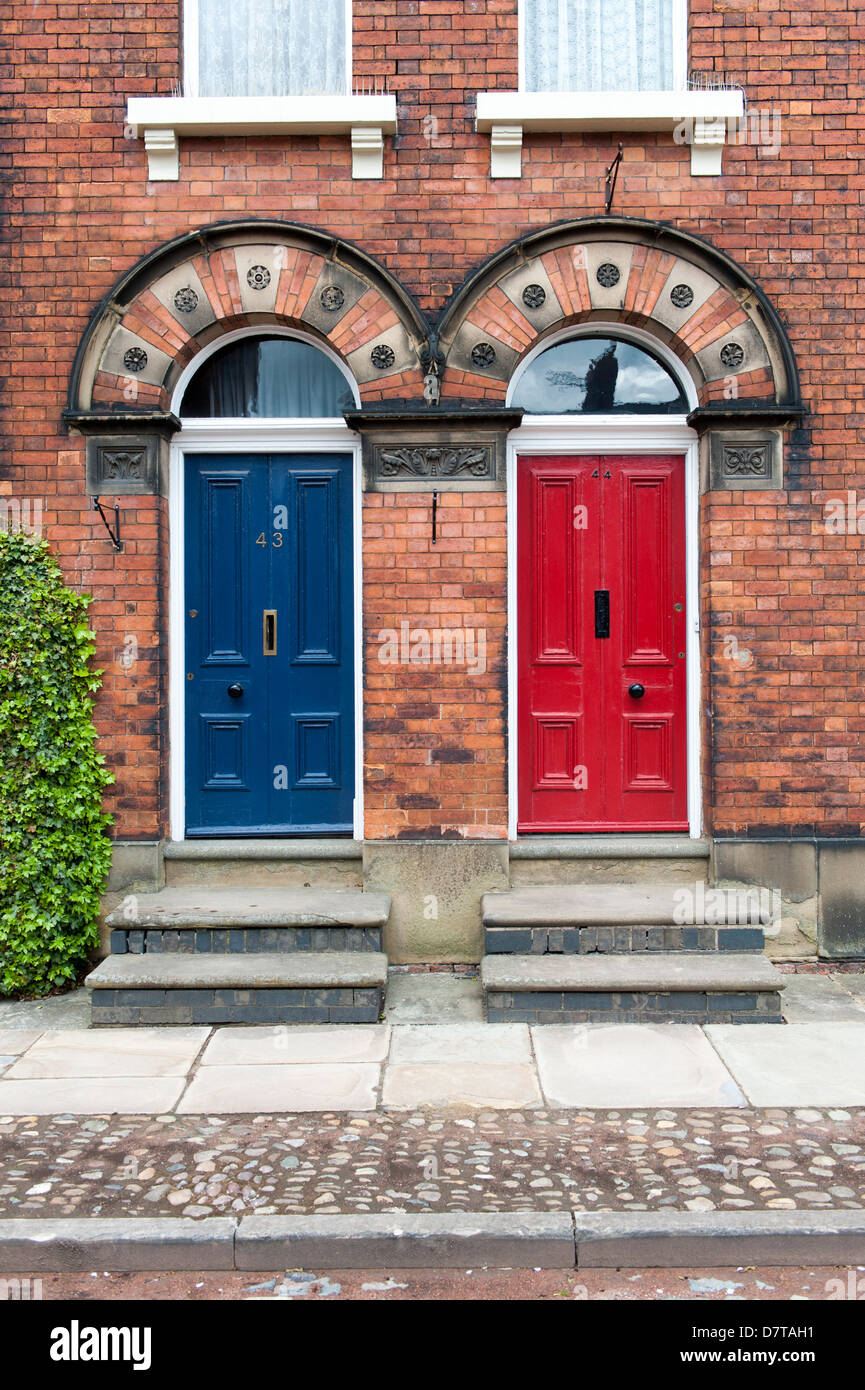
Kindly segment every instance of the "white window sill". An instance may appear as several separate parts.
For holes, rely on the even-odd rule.
[[[179,140],[180,136],[311,134],[351,134],[354,178],[382,178],[383,134],[396,132],[397,117],[396,98],[392,94],[340,96],[248,97],[149,97],[128,99],[126,122],[133,135],[143,135],[147,155],[149,180],[176,180],[179,176]]]
[[[744,93],[740,90],[685,90],[679,91],[587,92],[555,92],[533,93],[514,91],[481,92],[477,97],[476,128],[491,135],[491,177],[521,177],[522,131],[670,131],[678,143],[690,144],[692,175],[720,174],[721,156],[729,125],[740,122],[744,115]]]

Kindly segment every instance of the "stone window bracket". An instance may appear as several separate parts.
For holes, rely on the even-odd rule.
[[[350,135],[354,179],[382,179],[383,173],[384,134],[395,134],[397,127],[396,96],[388,94],[364,95],[262,98],[254,97],[208,98],[172,97],[129,98],[125,126],[132,139],[142,137],[148,161],[148,182],[179,180],[180,173],[180,138],[243,135]]]
[[[658,92],[595,92],[575,93],[481,92],[477,97],[476,130],[490,134],[491,150],[490,178],[521,178],[523,133],[583,131],[610,134],[629,131],[669,131],[675,143],[689,145],[692,176],[718,176],[722,171],[722,154],[729,132],[737,128],[744,115],[744,94],[739,88]]]

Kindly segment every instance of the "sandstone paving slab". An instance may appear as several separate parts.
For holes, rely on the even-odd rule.
[[[389,975],[385,1010],[388,1021],[394,1025],[413,1024],[441,1024],[457,1022],[484,1021],[483,993],[480,980],[460,977],[445,973],[426,973]]]
[[[493,1024],[468,1022],[442,1025],[406,1025],[394,1030],[390,1056],[391,1064],[433,1063],[444,1064],[476,1064],[533,1063],[528,1026],[523,1024]]]
[[[831,976],[832,980],[847,992],[855,999],[862,1002],[865,1008],[865,971],[860,973],[848,972],[837,972]]]
[[[390,1031],[388,1024],[348,1025],[229,1027],[216,1029],[201,1058],[201,1066],[228,1065],[265,1065],[293,1063],[347,1063],[382,1062],[388,1055]]]
[[[752,1104],[774,1106],[844,1106],[865,1104],[865,1023],[822,1022],[818,1023],[792,1023],[776,1028],[766,1028],[759,1024],[709,1025],[704,1031]]]
[[[6,1073],[6,1078],[14,1080],[62,1078],[185,1076],[207,1039],[209,1031],[206,1027],[179,1027],[112,1029],[98,1034],[91,1030],[67,1030],[44,1033]]]
[[[384,1107],[407,1108],[434,1106],[481,1106],[489,1108],[518,1108],[540,1104],[541,1098],[534,1066],[508,1063],[497,1064],[458,1063],[444,1064],[424,1062],[413,1064],[390,1064],[385,1071],[381,1101]]]
[[[298,1112],[363,1111],[375,1109],[381,1067],[373,1063],[317,1064],[310,1065],[286,1063],[254,1067],[246,1065],[203,1066],[193,1078],[178,1108],[179,1114],[213,1113],[217,1114]]]
[[[786,984],[782,997],[782,1013],[789,1023],[820,1022],[857,1022],[865,1024],[865,993],[858,1000],[842,983],[844,978],[818,974],[797,974],[786,975]]]
[[[90,1026],[90,992],[83,986],[66,993],[36,1000],[0,1000],[0,1028],[14,1030],[23,1029],[43,1031],[51,1029],[64,1029]]]
[[[24,1217],[189,1216],[460,1211],[659,1212],[682,1211],[827,1213],[865,1210],[865,1110],[838,1108],[664,1108],[600,1109],[441,1107],[342,1113],[187,1114],[12,1117],[0,1113],[0,1215]]]
[[[743,1094],[699,1027],[691,1025],[553,1025],[531,1029],[541,1085],[548,1103],[564,1107],[604,1107],[641,1108],[647,1106],[733,1106],[745,1104]]]
[[[18,1056],[27,1050],[41,1035],[41,1030],[9,1027],[0,1027],[0,1055],[9,1056]]]
[[[64,1115],[159,1114],[172,1108],[181,1095],[185,1082],[182,1077],[116,1076],[13,1080],[6,1073],[0,1080],[0,1115]]]

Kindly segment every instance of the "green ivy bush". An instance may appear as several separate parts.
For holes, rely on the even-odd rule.
[[[95,647],[86,616],[90,598],[70,590],[44,540],[0,530],[0,994],[41,996],[73,983],[98,938],[98,906],[110,863],[111,845],[104,831],[112,819],[101,811],[103,790],[113,779],[96,749],[92,710],[102,673],[89,669]]]

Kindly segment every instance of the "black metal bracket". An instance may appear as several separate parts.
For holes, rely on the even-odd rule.
[[[621,142],[618,147],[618,152],[606,170],[605,183],[605,214],[610,215],[617,179],[619,166],[623,158],[623,146]]]
[[[437,537],[436,529],[437,521],[437,491],[433,489],[432,498],[432,544],[435,545]]]
[[[120,517],[119,506],[116,500],[114,505],[115,523],[113,532],[102,506],[100,503],[98,495],[92,497],[93,508],[98,511],[107,532],[112,542],[113,547],[116,552],[122,551],[122,544],[120,540]]]

